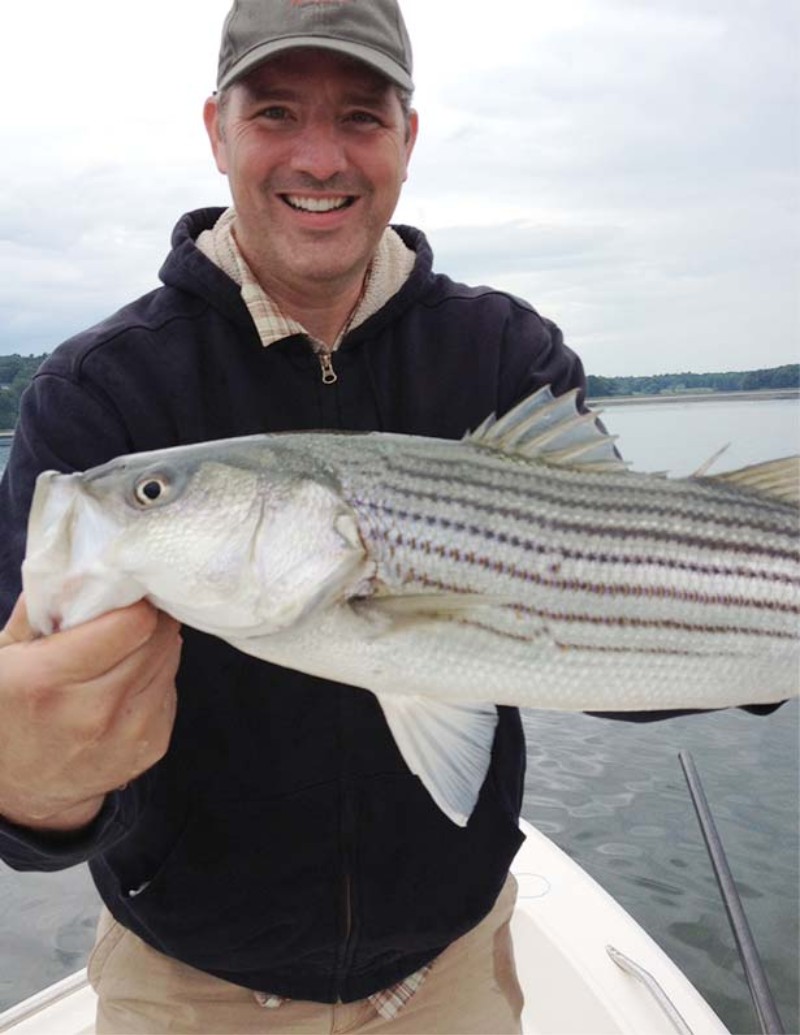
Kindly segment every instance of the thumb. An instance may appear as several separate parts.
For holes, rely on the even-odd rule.
[[[0,633],[0,649],[13,643],[28,641],[35,639],[36,637],[29,623],[23,594],[17,600],[13,610],[4,628]]]

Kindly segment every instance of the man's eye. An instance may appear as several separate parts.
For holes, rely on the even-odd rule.
[[[377,116],[369,112],[361,111],[357,111],[352,113],[348,116],[348,120],[357,124],[368,125],[372,125],[379,124],[380,121]]]
[[[287,109],[279,106],[271,106],[264,109],[260,112],[261,117],[273,121],[282,121],[289,118],[289,113]]]

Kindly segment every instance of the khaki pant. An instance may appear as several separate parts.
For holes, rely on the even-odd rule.
[[[251,991],[212,976],[160,954],[105,913],[101,916],[96,944],[89,962],[89,978],[98,995],[97,1035],[285,1035],[356,1033],[363,1035],[517,1035],[521,1030],[522,993],[517,980],[509,926],[518,888],[510,876],[491,913],[475,928],[449,946],[434,963],[424,983],[391,1022],[379,1016],[369,1000],[334,1005],[290,1000],[276,1009],[261,1007]]]

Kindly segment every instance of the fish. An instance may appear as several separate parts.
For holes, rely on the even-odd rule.
[[[630,470],[595,413],[581,411],[576,390],[557,397],[547,385],[498,418],[490,416],[460,441],[380,432],[289,432],[198,443],[123,456],[82,473],[40,473],[31,506],[22,581],[31,625],[43,636],[145,598],[179,620],[260,659],[374,692],[405,762],[453,823],[466,825],[488,769],[499,705],[570,711],[704,709],[782,701],[798,693],[800,654],[800,458],[795,456],[721,474],[676,478]]]

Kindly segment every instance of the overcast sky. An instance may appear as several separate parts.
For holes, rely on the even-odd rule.
[[[491,283],[522,296],[560,325],[591,373],[611,375],[755,368],[798,361],[800,350],[800,5],[790,0],[404,0],[415,51],[420,138],[396,220],[421,226],[433,241],[437,269],[469,282]],[[140,0],[127,6],[93,0],[6,2],[0,11],[0,140],[0,353],[40,353],[155,285],[173,224],[189,208],[228,202],[227,185],[211,162],[201,119],[202,100],[213,89],[219,33],[229,0]]]

